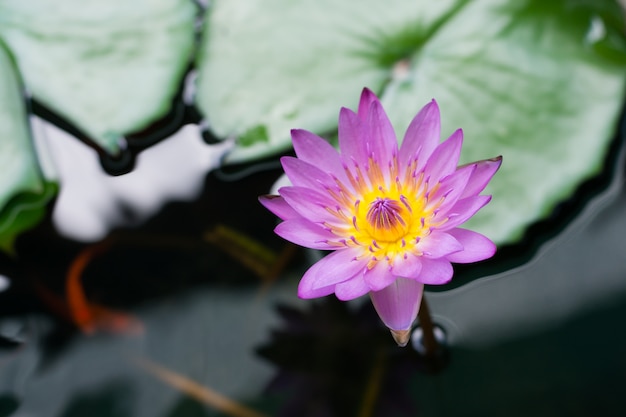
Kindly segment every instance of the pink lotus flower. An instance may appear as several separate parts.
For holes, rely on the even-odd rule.
[[[296,157],[282,157],[281,163],[292,185],[279,189],[280,196],[264,196],[259,199],[263,205],[283,220],[274,231],[286,240],[308,248],[334,251],[310,267],[301,279],[297,294],[302,298],[316,298],[334,293],[341,300],[350,300],[369,293],[377,313],[401,346],[407,343],[411,326],[417,315],[425,284],[437,285],[449,282],[454,274],[451,262],[468,263],[490,258],[496,251],[494,243],[481,234],[458,227],[489,202],[491,196],[480,194],[501,164],[501,158],[489,159],[457,167],[463,136],[460,129],[440,144],[440,116],[437,103],[433,100],[418,113],[410,124],[400,148],[391,124],[378,98],[369,89],[363,89],[357,113],[342,107],[339,117],[339,153],[325,140],[305,130],[291,130]]]

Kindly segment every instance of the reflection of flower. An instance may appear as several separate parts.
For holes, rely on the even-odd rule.
[[[462,133],[459,129],[440,145],[440,119],[438,107],[434,100],[423,108],[413,119],[399,148],[393,129],[377,97],[366,88],[362,94],[357,114],[343,107],[339,117],[339,155],[324,139],[304,130],[292,130],[293,143],[298,158],[286,157],[282,159],[283,168],[293,185],[279,189],[280,196],[261,197],[261,202],[284,221],[276,227],[276,233],[288,240],[309,248],[335,251],[311,267],[304,275],[299,286],[299,297],[312,298],[335,293],[340,300],[348,300],[369,293],[378,314],[400,344],[406,343],[409,329],[419,309],[424,284],[444,284],[451,279],[453,272],[450,262],[473,262],[492,257],[496,246],[483,235],[458,227],[489,202],[491,196],[479,195],[501,164],[501,157],[457,167],[462,141]]]
[[[365,303],[357,307],[342,303],[333,298],[327,298],[319,302],[314,302],[303,310],[281,305],[277,307],[281,325],[272,331],[272,339],[256,350],[261,356],[277,366],[276,374],[265,391],[270,397],[282,398],[278,408],[272,415],[279,417],[287,416],[310,417],[337,416],[414,416],[419,414],[411,382],[420,372],[436,372],[447,364],[447,356],[437,359],[420,355],[412,349],[400,350],[390,350],[386,335],[376,323],[374,309]]]

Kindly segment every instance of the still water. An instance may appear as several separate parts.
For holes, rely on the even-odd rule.
[[[435,357],[425,358],[412,346],[397,348],[366,298],[343,304],[331,297],[313,301],[296,298],[297,279],[319,254],[289,246],[272,233],[276,220],[256,202],[256,196],[267,192],[281,173],[271,163],[252,175],[237,175],[215,172],[206,176],[200,196],[191,203],[171,202],[138,226],[117,227],[96,243],[87,243],[58,235],[50,217],[18,240],[15,257],[1,256],[0,273],[7,278],[8,288],[0,294],[0,416],[105,417],[291,416],[314,417],[337,416],[619,416],[626,407],[622,389],[626,386],[626,333],[622,330],[626,309],[626,266],[623,241],[626,234],[626,194],[623,156],[611,158],[617,166],[584,187],[549,220],[531,229],[522,244],[502,249],[493,261],[459,270],[454,283],[427,296],[434,321],[442,332],[444,346]]]

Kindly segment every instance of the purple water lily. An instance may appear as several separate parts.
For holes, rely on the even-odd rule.
[[[263,205],[283,220],[274,231],[286,240],[308,248],[335,251],[316,263],[303,275],[297,293],[302,298],[316,298],[334,293],[341,300],[348,300],[369,294],[378,314],[400,346],[407,343],[411,326],[417,315],[425,284],[437,285],[449,282],[453,274],[451,262],[468,263],[487,259],[495,253],[495,244],[479,233],[458,227],[489,202],[492,196],[480,194],[500,166],[502,158],[489,159],[457,167],[463,136],[460,129],[440,144],[440,115],[436,100],[431,101],[414,117],[399,148],[393,128],[378,98],[369,89],[363,89],[357,113],[342,107],[339,117],[339,153],[324,139],[304,130],[291,131],[296,157],[282,157],[282,165],[292,185],[278,189],[280,196],[264,196],[259,199]]]

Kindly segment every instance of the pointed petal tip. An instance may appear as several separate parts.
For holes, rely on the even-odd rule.
[[[365,87],[362,91],[360,99],[357,113],[359,117],[364,121],[367,117],[371,104],[375,102],[379,102],[379,100],[375,93],[372,92],[369,88]]]
[[[290,132],[292,140],[295,146],[299,145],[304,146],[310,145],[312,142],[315,146],[320,141],[325,141],[324,139],[313,133],[305,129],[291,129]]]
[[[490,166],[489,167],[497,166],[496,171],[501,164],[502,160],[502,156],[497,156],[499,157],[490,158],[482,160],[472,162],[461,165],[458,166],[458,169],[469,169],[469,167],[474,167],[474,171],[480,167]]]
[[[290,131],[290,132],[292,135],[295,134],[297,135],[302,134],[308,134],[312,133],[305,129],[299,128],[292,128]]]
[[[404,330],[398,330],[390,329],[390,332],[394,340],[400,348],[401,347],[405,347],[408,343],[410,339],[410,329]]]
[[[429,102],[423,107],[433,107],[436,112],[438,118],[439,116],[439,107],[438,103],[435,98],[432,98],[430,102]]]
[[[344,106],[343,105],[340,109],[339,114],[340,114],[340,118],[341,120],[341,115],[344,114],[348,113],[352,114],[356,114],[353,110],[348,108]]]
[[[279,196],[278,195],[268,194],[262,194],[264,195],[260,195],[257,197],[259,201],[270,200],[274,198],[279,198]]]
[[[502,155],[497,156],[492,158],[489,158],[483,161],[491,164],[497,164],[499,168],[502,163],[503,158]],[[477,164],[481,162],[482,161],[479,161],[474,164]]]
[[[295,129],[295,128],[290,130],[290,134],[292,138],[293,139],[297,140],[299,136],[303,133],[303,129]]]
[[[298,159],[297,158],[287,155],[279,157],[279,161],[283,167],[287,164],[291,163],[291,160],[296,159]]]
[[[265,194],[257,197],[258,202],[265,207],[268,208],[268,205],[270,205],[278,199],[282,199],[282,197],[278,195],[270,194]]]
[[[376,97],[376,95],[372,90],[367,87],[362,88],[361,97]]]
[[[498,156],[494,158],[490,158],[489,161],[494,163],[498,164],[498,170],[501,165],[503,160],[503,156],[501,155]]]

